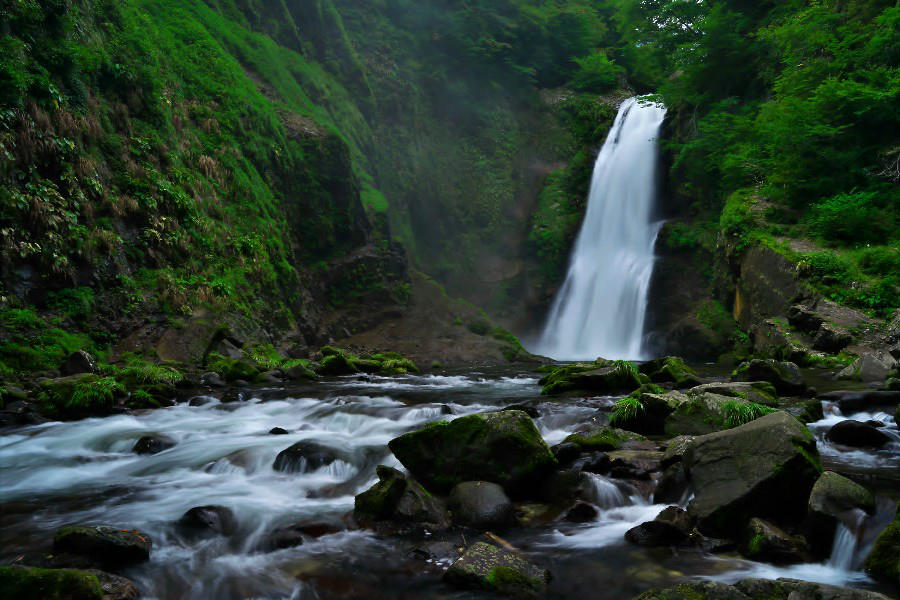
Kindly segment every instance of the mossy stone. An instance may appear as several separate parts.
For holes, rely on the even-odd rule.
[[[445,581],[462,588],[481,589],[504,595],[520,598],[536,597],[545,592],[550,576],[549,572],[534,565],[518,555],[483,542],[476,542],[448,569],[444,576]]]
[[[407,479],[400,471],[380,464],[376,470],[379,480],[372,487],[356,496],[354,502],[354,517],[360,522],[375,521],[390,518],[393,514],[396,507],[407,486]]]
[[[388,446],[402,464],[428,489],[440,493],[447,493],[456,485],[465,481],[490,481],[501,485],[510,496],[515,497],[533,491],[555,469],[556,461],[531,419],[524,412],[512,410],[466,416],[450,422],[435,423],[392,440]]]
[[[103,566],[118,567],[139,563],[149,559],[152,543],[148,535],[138,530],[124,530],[104,525],[99,526],[66,526],[58,530],[54,538],[53,547],[55,552],[72,554],[85,557]]]
[[[565,439],[563,443],[572,443],[576,445],[584,451],[607,451],[619,449],[625,442],[632,441],[639,441],[645,439],[642,435],[621,429],[610,427],[600,427],[584,433],[580,433],[572,434]]]
[[[104,596],[99,578],[89,572],[72,569],[48,569],[17,566],[1,566],[0,571],[0,597],[18,600],[102,600]]]
[[[324,357],[317,372],[322,375],[330,375],[334,376],[358,373],[360,370],[352,359],[342,353],[340,354],[332,354]]]
[[[900,584],[900,510],[897,515],[894,521],[883,530],[876,539],[875,543],[865,561],[865,571],[875,578]]]

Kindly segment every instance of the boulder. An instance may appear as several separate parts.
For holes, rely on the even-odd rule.
[[[531,419],[525,413],[518,411],[501,411],[467,416],[448,422],[433,423],[417,431],[406,434],[390,441],[388,446],[401,463],[427,488],[439,493],[447,493],[457,484],[466,481],[488,481],[500,484],[510,496],[521,497],[534,492],[556,467],[556,461]]]
[[[651,382],[656,383],[672,383],[677,388],[684,388],[694,386],[702,383],[693,370],[685,365],[684,361],[679,357],[669,356],[662,358],[656,359],[642,363],[639,367],[639,372],[648,376]]]
[[[668,506],[655,517],[654,521],[667,523],[681,530],[685,535],[689,535],[693,531],[694,523],[688,512],[679,506]]]
[[[689,390],[688,394],[696,394],[707,392],[723,396],[741,398],[756,403],[769,406],[776,406],[779,402],[778,394],[773,384],[766,381],[733,381],[731,382],[718,382],[705,384],[694,387]]]
[[[850,419],[839,422],[835,425],[827,432],[826,437],[831,442],[847,446],[858,447],[867,447],[880,448],[889,442],[891,438],[877,428],[869,424],[854,420]]]
[[[271,435],[288,435],[289,433],[290,432],[285,429],[280,427],[273,427],[273,428],[269,430],[268,434]]]
[[[108,597],[104,593],[99,578],[89,571],[70,569],[50,569],[19,566],[0,566],[0,597],[19,600],[104,600]]]
[[[570,435],[563,442],[576,445],[583,451],[606,451],[619,449],[627,442],[644,440],[644,437],[635,433],[616,428],[604,426],[588,430],[587,431]]]
[[[828,471],[819,476],[809,496],[807,517],[803,528],[812,549],[818,550],[819,558],[824,558],[830,551],[834,538],[836,527],[839,521],[850,527],[854,527],[856,518],[853,514],[857,509],[872,515],[876,508],[875,497],[865,488],[844,476]]]
[[[637,369],[630,363],[623,361],[617,361],[613,363],[598,360],[593,369],[589,366],[586,370],[582,365],[570,365],[558,368],[542,379],[542,394],[553,394],[573,390],[588,392],[600,395],[611,395],[628,393],[640,387],[648,378],[639,373]]]
[[[200,377],[200,382],[203,386],[223,388],[229,384],[217,373],[213,371],[203,373]]]
[[[837,403],[841,411],[845,414],[867,410],[878,407],[888,407],[900,403],[900,391],[880,390],[838,390],[824,393],[818,397],[822,400],[828,400]]]
[[[688,535],[680,528],[670,522],[653,520],[643,523],[628,530],[625,534],[625,539],[631,543],[641,546],[650,547],[679,545],[687,539]]]
[[[87,558],[92,562],[106,567],[115,568],[136,564],[149,559],[152,543],[148,535],[138,530],[124,530],[113,527],[100,525],[101,526],[66,526],[57,531],[53,544],[54,552],[74,555]]]
[[[661,462],[662,467],[667,467],[675,463],[680,462],[690,445],[694,440],[696,436],[685,435],[681,435],[669,440]]]
[[[335,376],[340,375],[348,375],[360,372],[353,360],[349,357],[342,353],[325,356],[321,362],[318,370],[318,374]]]
[[[460,483],[454,487],[447,502],[455,524],[482,530],[501,530],[515,524],[515,513],[512,503],[501,486],[490,482],[474,481]]]
[[[175,440],[165,435],[152,435],[150,436],[144,436],[137,440],[132,449],[133,452],[143,455],[148,454],[155,454],[176,446]]]
[[[409,525],[422,526],[435,530],[446,529],[450,524],[450,517],[441,501],[424,489],[418,482],[399,471],[381,464],[376,470],[379,481],[368,490],[356,496],[354,506],[354,519],[365,525],[373,525],[379,522],[391,522],[404,526]]]
[[[803,423],[812,423],[824,419],[824,412],[821,400],[817,399],[797,399],[793,401],[787,401],[780,404],[779,408],[783,410]]]
[[[736,397],[724,396],[708,392],[688,394],[689,400],[681,404],[673,413],[666,417],[664,424],[665,434],[670,437],[682,435],[703,435],[737,426],[774,411],[773,409]]]
[[[880,383],[884,381],[897,366],[897,361],[893,356],[886,352],[869,352],[862,355],[851,364],[839,372],[837,376],[838,379],[860,381],[864,383]]]
[[[576,444],[569,442],[564,442],[551,447],[551,451],[559,464],[564,466],[568,466],[578,459],[581,454],[581,448]]]
[[[273,470],[291,473],[313,471],[329,464],[339,459],[335,450],[312,440],[301,440],[282,451],[277,455],[273,465]]]
[[[806,385],[801,376],[798,366],[791,362],[782,362],[771,359],[755,359],[740,365],[732,375],[732,380],[749,382],[758,381],[765,381],[771,383],[779,394],[786,395],[802,395],[806,390]]]
[[[98,369],[96,361],[92,355],[82,349],[69,355],[63,363],[60,368],[61,373],[66,376],[87,373],[98,374]]]
[[[852,335],[844,330],[823,322],[820,326],[814,338],[812,347],[816,350],[831,353],[838,353],[846,347],[852,342]]]
[[[653,497],[654,503],[679,503],[683,501],[690,485],[685,471],[684,465],[680,462],[676,462],[665,469],[657,484]]]
[[[268,533],[262,543],[261,548],[266,551],[272,551],[299,546],[303,544],[304,531],[302,527],[297,525],[290,525],[275,529]]]
[[[900,585],[900,511],[898,511],[894,521],[887,526],[878,536],[870,552],[865,561],[865,571],[874,578]]]
[[[869,590],[836,586],[792,579],[782,578],[776,580],[766,579],[748,578],[735,583],[735,587],[753,600],[888,600],[888,596]]]
[[[515,597],[537,597],[543,595],[550,579],[549,572],[534,565],[517,554],[483,542],[476,542],[469,547],[462,556],[451,565],[444,575],[444,580],[454,586],[467,589],[479,589]]]
[[[696,493],[687,510],[696,519],[701,533],[715,537],[737,537],[751,517],[767,518],[776,522],[799,522],[805,514],[810,491],[822,471],[815,440],[809,430],[792,417],[780,410],[733,429],[698,437],[691,443],[684,456],[683,463]]]
[[[178,525],[184,532],[192,534],[204,534],[213,533],[227,536],[232,534],[237,528],[237,523],[233,513],[229,508],[217,505],[209,505],[191,508],[178,520]]]
[[[666,393],[659,393],[645,392],[640,394],[636,392],[631,396],[618,401],[610,418],[610,424],[620,428],[648,435],[658,435],[663,434],[665,419],[681,405],[689,400],[688,396],[678,391],[673,391]]]
[[[598,509],[590,503],[579,500],[567,511],[563,518],[564,521],[579,523],[592,522],[596,520],[599,515]]]
[[[792,564],[813,561],[807,546],[806,540],[799,536],[790,535],[771,523],[759,518],[753,518],[746,526],[739,551],[746,557],[752,560],[777,564]]]

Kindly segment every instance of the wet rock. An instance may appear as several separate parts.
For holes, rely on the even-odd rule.
[[[239,403],[247,399],[247,395],[243,392],[237,389],[230,389],[222,395],[220,402],[223,404]],[[239,385],[238,382],[234,382],[235,385]]]
[[[662,467],[667,467],[677,462],[681,462],[684,455],[690,445],[697,436],[681,435],[669,440],[661,461]]]
[[[665,589],[650,589],[639,596],[634,600],[684,600],[688,599],[707,600],[750,600],[750,598],[732,586],[723,583],[710,581],[690,581]]]
[[[205,386],[222,388],[227,387],[227,383],[218,373],[210,371],[202,374],[200,377],[200,383]]]
[[[501,486],[490,482],[474,481],[460,483],[453,488],[448,499],[448,507],[452,513],[455,524],[483,530],[501,530],[515,524],[515,512],[511,502]]]
[[[304,532],[301,526],[294,525],[278,528],[270,532],[266,537],[260,547],[265,551],[272,551],[299,546],[303,544]]]
[[[316,373],[308,367],[299,364],[284,370],[284,376],[290,380],[303,380],[301,379],[315,380],[317,377]]]
[[[689,484],[683,463],[678,462],[667,467],[658,481],[656,489],[654,493],[654,502],[659,503],[679,503],[684,497],[689,487]]]
[[[284,377],[284,373],[279,369],[275,369],[277,370],[272,370],[261,373],[256,377],[256,381],[260,383],[279,384],[283,383]]]
[[[850,527],[855,525],[854,511],[858,509],[870,514],[874,513],[876,505],[874,496],[865,488],[853,481],[836,473],[828,471],[822,474],[814,485],[809,497],[807,518],[804,524],[804,531],[812,549],[818,552],[819,558],[825,558],[830,551],[834,538],[836,528],[839,521]]]
[[[667,357],[651,360],[641,364],[639,367],[639,372],[648,376],[651,382],[658,383],[672,383],[677,388],[685,388],[701,384],[701,381],[693,370],[685,365],[684,361],[679,357],[669,356]]]
[[[885,407],[895,405],[900,401],[900,391],[877,391],[873,390],[857,391],[850,391],[838,390],[840,391],[827,392],[820,395],[819,399],[836,402],[843,413],[848,414],[876,407]]]
[[[655,517],[654,521],[667,523],[677,528],[688,536],[692,531],[694,526],[694,522],[687,511],[678,506],[668,506]]]
[[[544,593],[550,578],[549,572],[534,565],[515,553],[501,549],[483,542],[477,542],[469,547],[463,555],[449,567],[444,576],[446,582],[457,587],[468,589],[480,589],[514,597],[537,597]]]
[[[752,560],[777,564],[792,564],[812,561],[806,542],[802,537],[790,535],[771,523],[761,519],[752,518],[745,529],[740,548],[742,554]]]
[[[818,421],[824,418],[823,406],[821,401],[817,399],[801,399],[793,402],[786,402],[781,404],[779,408],[804,423],[810,423]]]
[[[664,429],[665,419],[683,404],[689,401],[689,397],[679,391],[672,391],[664,394],[654,393],[640,393],[636,398],[640,405],[640,409],[632,412],[622,411],[619,407],[633,402],[634,398],[626,398],[619,402],[614,410],[611,420],[617,427],[647,435],[658,435],[663,433]]]
[[[368,490],[356,496],[354,506],[354,519],[365,525],[372,525],[378,522],[390,521],[400,525],[414,525],[436,530],[446,529],[450,524],[450,517],[440,500],[425,490],[417,481],[390,467],[379,465],[376,470],[379,480]]]
[[[50,569],[20,566],[0,566],[0,597],[19,600],[133,600],[139,597],[137,591],[131,582],[126,579],[97,571],[69,569]],[[98,575],[102,573],[106,582],[105,587]]]
[[[271,429],[270,429],[268,433],[270,435],[288,435],[289,433],[286,429],[279,427],[275,427]]]
[[[190,398],[188,402],[189,406],[197,407],[205,405],[215,401],[215,398],[208,396],[195,396]]]
[[[652,474],[660,469],[660,463],[662,452],[651,450],[620,450],[607,453],[610,460],[609,473],[611,477],[622,479],[645,480],[651,479]]]
[[[66,376],[87,373],[97,373],[98,369],[96,361],[92,355],[82,349],[69,355],[60,368],[61,373]]]
[[[788,312],[788,321],[792,326],[801,331],[810,334],[815,334],[823,323],[823,318],[815,312],[804,306],[800,305],[791,306]]]
[[[831,353],[838,353],[846,347],[852,342],[852,336],[846,331],[827,323],[822,322],[815,336],[813,342],[813,349]]]
[[[149,559],[152,543],[148,535],[138,530],[122,530],[114,527],[102,526],[67,526],[58,530],[54,538],[53,546],[56,553],[64,553],[88,558],[92,562],[105,567],[115,568],[139,563]]]
[[[136,442],[132,449],[133,452],[143,455],[150,454],[155,454],[176,446],[175,440],[165,435],[153,435],[151,436],[143,436]]]
[[[612,460],[610,459],[609,455],[603,452],[593,452],[579,461],[574,466],[584,472],[599,474],[606,474],[610,472]]]
[[[523,412],[533,419],[540,418],[540,413],[535,407],[527,405],[521,404],[515,404],[503,408],[500,410],[507,411],[519,411]]]
[[[191,508],[182,516],[178,522],[179,527],[185,532],[193,534],[204,534],[213,533],[227,536],[232,534],[238,528],[233,512],[227,507],[216,505],[208,505]]]
[[[554,394],[574,390],[606,395],[619,394],[626,394],[640,387],[642,383],[650,381],[647,377],[641,374],[631,365],[622,361],[613,362],[599,359],[594,364],[582,363],[555,368],[538,382],[542,385],[542,394]]]
[[[688,476],[696,493],[687,510],[696,519],[701,533],[715,537],[737,537],[752,516],[770,519],[776,522],[800,522],[805,515],[809,494],[822,469],[815,440],[809,430],[792,417],[780,410],[733,429],[697,437],[686,452],[683,461]]]
[[[771,359],[755,359],[748,362],[742,363],[735,371],[732,376],[732,381],[765,381],[771,383],[779,394],[786,395],[802,395],[806,390],[806,385],[801,376],[799,368],[793,362],[782,362]]]
[[[361,371],[352,360],[352,359],[340,351],[339,353],[326,356],[322,359],[317,374],[330,376],[347,375],[355,374]]]
[[[865,561],[865,571],[876,579],[900,584],[900,511],[898,511],[894,521],[887,526],[878,536],[870,552]]]
[[[592,522],[596,520],[599,515],[598,509],[592,504],[579,500],[566,513],[563,518],[564,521],[579,523]]]
[[[560,465],[565,466],[571,465],[581,454],[581,449],[577,444],[564,442],[551,447],[551,451]]]
[[[606,451],[619,449],[628,442],[633,441],[640,441],[645,439],[642,435],[621,429],[604,426],[573,434],[567,437],[563,442],[574,444],[579,447],[582,451]]]
[[[880,448],[889,442],[891,438],[889,436],[873,426],[855,420],[849,419],[838,423],[831,428],[826,435],[827,439],[832,442],[838,444],[855,447],[867,447]]]
[[[758,599],[775,600],[888,600],[887,596],[876,592],[861,589],[835,586],[792,579],[782,578],[776,580],[751,578],[742,580],[734,584],[736,588],[754,600]]]
[[[678,527],[669,522],[661,521],[648,521],[630,529],[625,534],[625,539],[629,542],[641,546],[649,547],[668,546],[678,545],[687,539],[687,534]]]
[[[532,493],[553,471],[557,463],[530,417],[519,411],[503,411],[466,416],[449,422],[431,424],[417,431],[403,435],[389,442],[389,448],[404,466],[429,489],[439,493],[449,492],[452,487],[464,481],[489,481],[500,484],[511,497],[519,497]]]
[[[688,393],[694,395],[706,392],[719,395],[744,399],[756,403],[773,407],[779,403],[779,397],[774,385],[766,381],[733,381],[731,382],[719,382],[704,384],[691,388]]]
[[[281,452],[277,455],[273,465],[273,470],[291,473],[298,473],[316,470],[339,459],[337,452],[333,449],[312,440],[301,440]]]

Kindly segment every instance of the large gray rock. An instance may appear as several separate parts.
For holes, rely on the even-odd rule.
[[[501,530],[515,524],[515,512],[511,501],[500,486],[492,482],[475,481],[461,483],[454,487],[449,496],[448,503],[455,524],[483,530]]]
[[[854,420],[848,419],[835,424],[826,434],[827,439],[834,443],[854,447],[868,447],[879,448],[890,442],[891,438],[877,428],[869,424]]]
[[[852,342],[852,338],[851,334],[844,330],[827,323],[822,323],[819,328],[813,341],[813,349],[831,353],[840,352]]]
[[[732,376],[733,381],[765,381],[771,383],[779,394],[786,395],[799,395],[806,391],[806,385],[803,380],[798,366],[791,362],[784,362],[771,359],[754,359],[738,366]]]
[[[748,596],[738,590],[734,587],[724,583],[711,581],[687,581],[666,589],[650,589],[639,596],[634,600],[684,600],[688,599],[695,600],[751,600]]]
[[[488,481],[500,484],[510,496],[520,497],[535,493],[542,483],[555,469],[557,462],[532,421],[525,413],[513,410],[471,415],[448,422],[430,424],[422,429],[391,440],[388,445],[398,459],[427,489],[440,493],[447,493],[457,484],[466,481]]]
[[[862,355],[850,365],[838,373],[838,379],[861,381],[864,383],[881,383],[887,378],[891,371],[897,367],[897,361],[889,352],[870,352]]]
[[[22,566],[0,566],[0,597],[21,600],[137,600],[140,594],[135,585],[125,578],[98,570],[56,569],[37,568]]]
[[[761,517],[777,522],[799,522],[805,514],[809,494],[822,469],[815,441],[809,430],[792,417],[779,411],[760,418],[740,427],[695,438],[684,455],[683,463],[696,493],[687,510],[696,519],[700,532],[715,537],[737,538],[751,517]]]
[[[868,590],[835,586],[792,579],[782,578],[776,580],[749,578],[736,582],[735,587],[754,600],[760,599],[773,600],[889,600],[887,596]]]
[[[692,393],[688,395],[689,400],[679,405],[674,412],[665,418],[664,429],[667,436],[672,437],[684,435],[703,435],[729,428],[742,424],[744,420],[756,418],[772,410],[739,397],[729,397],[708,392]]]
[[[454,586],[470,589],[479,589],[520,598],[535,597],[542,595],[545,591],[550,578],[549,572],[534,565],[517,554],[504,550],[483,542],[477,542],[469,547],[463,555],[448,568],[443,579]]]

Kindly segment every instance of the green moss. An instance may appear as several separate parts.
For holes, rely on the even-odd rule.
[[[210,354],[207,359],[207,367],[214,371],[230,382],[238,380],[243,380],[252,382],[256,379],[260,371],[259,367],[245,359],[235,360],[219,354]]]
[[[125,388],[113,377],[99,377],[93,374],[80,374],[46,381],[41,384],[41,390],[38,395],[42,409],[51,414],[102,413],[110,410],[113,406],[117,397],[124,394]]]
[[[883,531],[879,535],[865,562],[865,568],[866,572],[877,578],[896,583],[900,583],[900,512],[898,517]]]
[[[625,442],[646,439],[638,434],[623,430],[610,427],[601,427],[583,434],[573,434],[567,437],[563,442],[575,444],[584,450],[599,451],[606,451],[615,450],[621,447]]]
[[[539,578],[529,576],[520,570],[504,566],[498,566],[491,569],[487,574],[486,581],[490,588],[502,593],[516,596],[527,595],[535,595],[545,588],[545,582]]]
[[[759,554],[761,550],[761,546],[765,538],[765,536],[761,534],[757,534],[747,543],[746,550],[746,555],[751,558]]]
[[[730,429],[750,422],[762,416],[775,412],[775,409],[762,405],[750,402],[727,401],[722,404],[720,410],[722,414],[722,424],[725,429]]]
[[[91,573],[72,569],[47,569],[13,566],[0,566],[0,596],[25,600],[101,600],[104,596],[99,579]]]

